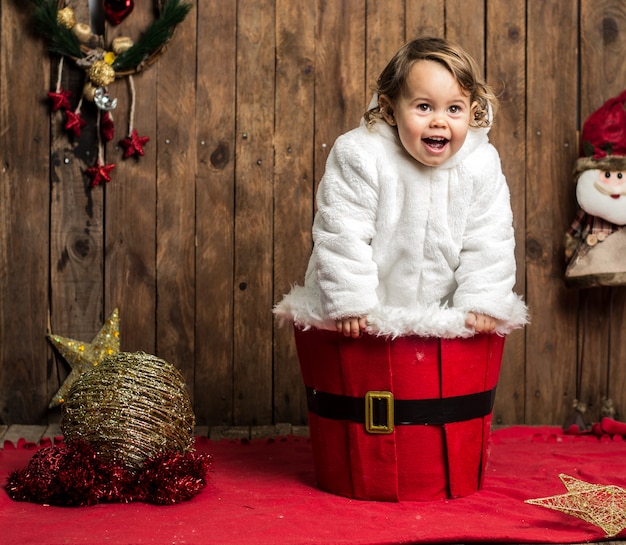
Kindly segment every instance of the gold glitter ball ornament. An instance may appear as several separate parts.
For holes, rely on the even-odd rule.
[[[76,23],[76,18],[75,13],[73,9],[69,7],[61,8],[57,13],[57,22],[62,26],[68,29],[72,29]]]
[[[103,60],[97,60],[91,66],[88,73],[89,78],[96,87],[105,87],[110,84],[115,80],[115,70],[108,63]]]
[[[142,352],[120,352],[106,358],[97,366],[84,373],[74,383],[62,408],[61,430],[66,441],[81,440],[89,443],[104,461],[122,463],[131,472],[140,469],[144,461],[162,453],[184,453],[192,450],[195,418],[182,376],[176,368],[164,360]]]

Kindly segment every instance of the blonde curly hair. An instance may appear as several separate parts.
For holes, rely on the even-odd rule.
[[[392,101],[396,101],[400,96],[404,88],[411,69],[414,63],[421,60],[428,60],[440,63],[454,76],[462,89],[470,94],[470,103],[477,103],[474,119],[469,124],[474,127],[490,127],[498,107],[498,100],[493,90],[484,80],[475,60],[459,46],[441,38],[433,37],[423,37],[412,40],[400,48],[384,69],[378,79],[374,91],[378,96],[385,95]],[[368,126],[379,120],[384,120],[380,106],[377,104],[364,113],[364,118]]]

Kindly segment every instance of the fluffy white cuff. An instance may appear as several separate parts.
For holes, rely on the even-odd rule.
[[[394,308],[378,305],[368,315],[368,332],[375,335],[395,337],[410,335],[445,338],[468,337],[475,335],[474,330],[465,326],[465,312],[457,308],[442,307],[434,304],[427,306],[417,306],[409,308]],[[272,310],[281,324],[292,323],[305,330],[313,327],[318,329],[335,330],[335,320],[323,318],[320,308],[314,304],[315,298],[311,297],[306,287],[294,286],[289,294]],[[497,321],[496,334],[505,335],[516,329],[523,327],[528,321],[527,307],[518,295],[515,299],[508,317]]]

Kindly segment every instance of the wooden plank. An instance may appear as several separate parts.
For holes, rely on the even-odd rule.
[[[49,83],[49,57],[46,42],[24,38],[31,33],[25,31],[32,23],[28,12],[15,3],[0,8],[0,157],[1,163],[0,210],[0,421],[4,424],[46,422],[45,410],[49,401],[46,386],[47,343],[45,339],[48,301],[49,143],[49,112],[45,101]],[[30,68],[24,71],[26,58]]]
[[[579,290],[578,295],[578,313],[576,375],[576,383],[575,398],[585,410],[584,418],[589,425],[601,419],[602,398],[608,396],[609,352],[610,348],[611,314],[608,310],[611,306],[611,300],[615,288],[601,287]],[[576,188],[571,187],[573,193]]]
[[[614,414],[608,413],[607,416],[611,416],[616,419],[622,421],[626,421],[626,369],[624,369],[624,361],[626,361],[626,342],[622,335],[617,331],[626,321],[626,298],[622,287],[618,290],[614,290],[609,310],[612,322],[611,323],[609,372],[607,378],[606,397],[611,402],[607,405],[613,408]],[[600,415],[602,415],[602,406]]]
[[[366,85],[364,103],[366,107],[372,96],[372,90],[376,88],[376,82],[382,71],[397,51],[405,41],[405,11],[404,0],[389,0],[382,2],[375,0],[368,0],[366,18],[366,50],[365,81]]]
[[[624,77],[626,70],[622,61],[626,40],[626,36],[621,32],[626,15],[626,5],[618,0],[581,0],[581,25],[580,29],[581,61],[581,125],[588,116],[610,98],[619,95],[625,88]]]
[[[457,43],[474,58],[480,68],[484,69],[485,65],[485,32],[481,31],[477,31],[477,29],[483,29],[485,25],[485,2],[482,0],[446,0],[445,19],[445,35],[447,39]]]
[[[166,52],[151,70],[158,70],[157,105],[158,117],[158,134],[156,140],[157,166],[156,248],[157,292],[156,323],[156,354],[179,369],[188,385],[194,385],[195,347],[194,329],[195,319],[195,164],[195,112],[196,36],[195,13],[193,10],[177,28],[175,35]],[[194,393],[191,389],[189,393],[193,401]]]
[[[292,434],[299,437],[309,437],[309,434],[310,435],[308,426],[293,426],[292,429]]]
[[[278,302],[294,283],[302,284],[312,245],[311,237],[314,191],[313,166],[314,111],[315,55],[315,4],[309,0],[282,0],[277,3],[276,16],[276,82],[274,204],[274,301]],[[274,326],[274,421],[306,422],[307,416],[306,399],[296,353],[291,324],[280,327],[275,321]]]
[[[60,424],[56,423],[55,424],[51,424],[47,426],[43,434],[42,433],[42,438],[47,438],[51,440],[62,437],[63,435]]]
[[[338,1],[318,0],[317,9],[316,48],[315,115],[315,171],[314,176],[317,183],[323,174],[328,153],[335,140],[340,134],[358,126],[361,118],[368,105],[369,98],[365,101],[367,85],[363,69],[365,65],[365,0],[346,0]]]
[[[234,178],[235,150],[236,18],[236,3],[211,0],[198,3],[198,27],[204,30],[197,35],[197,64],[196,126],[197,134],[196,227],[196,341],[195,404],[196,418],[199,423],[213,425],[233,425],[233,316],[234,220],[235,193]]]
[[[234,351],[234,385],[235,397],[234,420],[255,425],[272,423],[272,340],[273,318],[271,313],[273,297],[272,286],[272,236],[274,105],[275,53],[274,0],[239,0],[237,17],[238,32],[237,43],[237,114],[235,242]]]
[[[292,433],[292,427],[290,423],[280,423],[273,425],[259,426],[255,426],[251,428],[250,437],[252,439],[256,439],[276,437],[284,437]]]
[[[209,437],[209,431],[210,427],[208,426],[195,426],[194,431],[194,435],[198,437]]]
[[[235,440],[250,439],[250,432],[251,434],[250,426],[212,426],[209,431],[209,436],[210,440],[217,441],[224,439],[231,440]]]
[[[154,321],[156,301],[155,239],[156,189],[157,110],[157,64],[131,77],[119,78],[109,88],[109,94],[118,100],[117,108],[113,112],[115,127],[115,138],[106,147],[107,162],[115,163],[111,182],[106,187],[105,220],[105,253],[104,272],[107,281],[104,296],[106,315],[118,307],[120,319],[120,342],[122,351],[155,353],[156,345]],[[121,26],[107,26],[107,44],[119,36],[127,36],[136,42],[155,17],[151,1],[136,4],[132,14]],[[123,149],[118,142],[128,136],[133,127],[140,136],[146,136],[150,139],[143,148],[144,155],[123,158]],[[165,57],[178,47],[177,34]],[[132,94],[133,86],[135,91],[134,105]]]
[[[623,416],[626,412],[626,374],[623,369],[623,363],[626,352],[626,341],[620,333],[623,316],[623,309],[626,304],[626,288],[622,287],[585,289],[581,294],[580,321],[581,350],[578,363],[581,380],[580,398],[589,406],[589,421],[598,421],[602,416],[603,398],[611,398],[615,410]],[[588,116],[610,98],[618,95],[624,90],[626,78],[626,67],[621,60],[626,52],[626,36],[620,30],[626,23],[626,7],[623,2],[608,0],[593,2],[585,0],[581,3],[580,57],[581,61],[580,118],[581,128]]]
[[[571,189],[571,169],[576,156],[575,150],[576,122],[574,114],[577,106],[577,33],[560,32],[565,28],[575,28],[578,20],[577,4],[568,2],[547,3],[536,0],[528,1],[528,66],[527,97],[538,97],[527,111],[526,242],[527,299],[532,313],[532,323],[526,330],[526,423],[562,424],[570,411],[575,394],[576,328],[576,295],[564,287],[562,242],[565,231],[573,216],[574,208],[566,204],[565,197]]]
[[[500,109],[495,119],[494,126],[490,132],[490,138],[498,150],[502,161],[502,167],[510,189],[516,239],[517,280],[515,289],[518,294],[525,295],[525,214],[526,202],[525,198],[526,176],[525,164],[526,150],[525,142],[526,76],[525,69],[526,53],[525,14],[526,0],[493,0],[488,4],[487,15],[486,71],[488,83],[493,87],[500,99]],[[515,331],[507,338],[493,419],[498,424],[520,424],[524,422],[525,378],[525,331]]]
[[[100,329],[105,318],[103,310],[103,186],[91,187],[91,180],[83,174],[86,169],[95,166],[98,158],[98,145],[96,124],[97,109],[92,102],[84,100],[80,109],[81,115],[88,124],[81,129],[79,138],[72,137],[64,128],[64,114],[57,112],[52,115],[52,134],[51,153],[52,174],[50,234],[50,274],[51,312],[50,321],[51,333],[89,342]],[[86,73],[67,58],[63,68],[62,87],[74,93],[70,101],[73,109],[78,107]],[[68,374],[70,369],[66,362],[55,356],[56,363],[48,380],[49,400],[53,396]],[[73,3],[77,21],[89,21],[89,6],[87,0]],[[56,409],[50,416],[54,421],[61,417]],[[56,70],[53,76],[56,82]]]
[[[46,429],[46,425],[13,425],[8,428],[3,438],[3,441],[8,441],[16,445],[20,439],[24,439],[27,443],[38,443],[41,439]]]
[[[409,41],[415,38],[429,36],[442,37],[445,35],[444,16],[444,0],[406,0],[406,19],[405,40]]]

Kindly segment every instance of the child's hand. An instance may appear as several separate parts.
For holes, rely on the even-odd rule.
[[[496,319],[488,315],[477,313],[472,312],[468,312],[466,318],[465,323],[466,327],[474,329],[476,333],[492,333],[495,331],[496,323]]]
[[[336,327],[337,331],[347,337],[350,336],[354,338],[358,338],[360,336],[361,332],[365,330],[367,325],[367,318],[360,316],[362,317],[353,317],[336,320]]]

